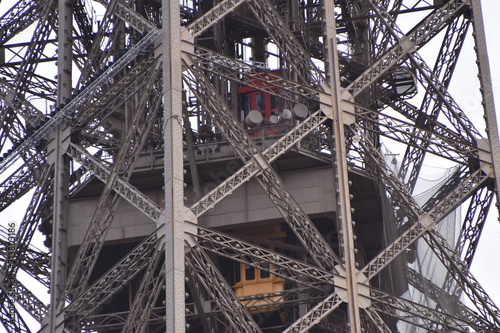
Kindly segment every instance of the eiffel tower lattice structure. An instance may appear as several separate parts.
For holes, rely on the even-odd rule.
[[[0,322],[4,332],[107,332],[355,332],[500,332],[500,310],[470,270],[485,225],[498,216],[498,178],[500,171],[500,147],[481,5],[479,0],[143,0],[5,0],[0,2],[0,268]],[[460,86],[475,87],[481,100],[472,112],[463,102]],[[433,165],[448,171],[430,186],[425,180]]]

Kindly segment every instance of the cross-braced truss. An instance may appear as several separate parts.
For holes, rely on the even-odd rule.
[[[3,215],[0,230],[0,323],[7,332],[469,332],[500,332],[500,310],[470,270],[481,235],[497,193],[500,151],[480,0],[96,0],[21,0],[0,6],[0,211]],[[455,79],[465,81],[478,76],[486,131],[478,119],[469,118],[450,88]],[[428,164],[448,165],[452,171],[421,198],[418,180]],[[460,55],[467,52],[475,55],[477,66],[459,69]],[[26,205],[25,211],[7,216],[17,202]],[[466,50],[468,36],[474,41],[474,50]],[[49,291],[50,299],[38,291]]]

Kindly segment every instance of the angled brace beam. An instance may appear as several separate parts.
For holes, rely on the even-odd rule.
[[[423,212],[421,208],[415,200],[407,190],[405,186],[388,167],[383,158],[368,138],[366,138],[362,131],[359,130],[354,133],[360,137],[359,144],[361,147],[368,164],[373,165],[376,170],[371,170],[377,173],[382,179],[386,188],[389,192],[393,201],[399,204],[399,206],[403,208],[409,219],[417,219]],[[369,163],[371,161],[374,163]]]
[[[31,333],[31,331],[16,308],[14,302],[11,298],[6,298],[0,305],[0,319],[1,325],[3,325],[7,332],[18,333]]]
[[[93,71],[97,71],[100,67],[105,65],[106,59],[109,54],[110,45],[112,42],[114,35],[112,26],[118,23],[119,19],[114,13],[117,4],[121,0],[98,0],[106,9],[97,32],[93,39],[92,46],[88,52],[87,61],[81,71],[79,80],[77,87],[81,86],[83,80],[88,79]],[[109,36],[105,36],[109,33]]]
[[[110,78],[124,69],[140,52],[148,49],[160,34],[160,30],[153,30],[144,37],[136,44],[131,47],[122,57],[115,62],[101,75],[77,96],[74,98],[21,144],[10,154],[4,160],[0,162],[0,173],[3,173],[10,166],[16,162],[21,155],[54,130],[60,124],[67,119],[71,119],[77,110],[100,91],[100,87],[105,84]]]
[[[54,15],[57,2],[56,0],[47,0],[43,7],[41,7],[40,18],[35,28],[35,30],[32,34],[32,39],[24,56],[20,67],[17,73],[14,85],[16,95],[24,91],[31,81],[32,73],[34,73],[38,63],[31,60],[38,58],[42,53],[46,43],[40,42],[47,39],[52,29],[47,23],[49,17]]]
[[[425,63],[415,51],[419,46],[424,44],[434,36],[447,22],[464,8],[467,4],[460,0],[454,0],[448,2],[430,15],[407,35],[402,37],[395,46],[394,46],[371,67],[359,77],[346,89],[352,92],[353,96],[357,95],[376,80],[390,68],[404,58],[410,57],[416,68],[418,68],[421,74],[435,91],[434,96],[439,96],[440,100],[446,105],[449,112],[445,113],[449,121],[456,127],[458,131],[465,131],[472,141],[476,141],[481,136],[468,119],[462,116],[460,109],[439,81],[433,76],[432,72]],[[394,29],[384,19],[383,21],[390,30]],[[374,6],[372,6],[376,13],[381,16],[381,12]],[[393,35],[398,36],[398,33],[393,31]]]
[[[392,333],[392,331],[387,325],[377,312],[375,310],[373,307],[368,307],[363,309],[364,313],[369,320],[373,323],[379,333]]]
[[[50,260],[49,254],[41,252],[30,244],[28,247],[24,247],[24,254],[16,264],[21,269],[47,288],[49,284],[48,281],[50,277],[50,270],[49,266]],[[12,244],[9,240],[9,236],[7,228],[0,226],[0,244],[4,247],[0,251],[0,255],[3,259],[6,262],[11,259],[7,250]]]
[[[413,225],[390,244],[378,255],[369,262],[359,273],[365,275],[368,280],[374,277],[396,257],[403,252],[427,231],[433,227],[461,204],[471,195],[486,183],[491,181],[490,175],[486,175],[480,170],[473,173],[457,185],[448,195],[438,202],[431,210],[420,217]]]
[[[317,324],[324,318],[331,313],[336,309],[342,304],[346,297],[340,298],[337,294],[333,293],[315,306],[304,315],[297,320],[284,330],[283,333],[306,332],[311,328]]]
[[[14,284],[13,298],[14,298],[16,302],[34,318],[39,322],[44,318],[48,311],[47,306],[34,295],[29,289],[24,286],[24,284],[17,280]]]
[[[470,309],[461,302],[459,301],[459,297],[448,294],[445,289],[437,286],[430,280],[424,277],[413,269],[409,267],[407,269],[407,275],[409,283],[417,290],[423,294],[427,295],[442,309],[447,313],[455,313],[460,318],[462,318],[466,321],[474,323],[486,330],[491,330],[494,324],[486,320]]]
[[[371,52],[375,58],[379,57],[387,50],[387,46],[392,40],[391,36],[383,26],[382,22],[380,21],[384,19],[380,17],[375,17],[374,20],[373,27],[370,34],[371,42],[372,47]],[[388,13],[388,15],[393,15],[392,12],[397,12],[401,6],[402,0],[396,0],[393,4],[391,10],[389,10],[390,0],[373,0],[376,4],[376,5],[380,10]],[[395,21],[395,18],[392,20]]]
[[[270,294],[265,293],[245,296],[239,298],[241,302],[245,302],[245,307],[246,307],[252,310],[267,310],[271,308],[290,306],[295,306],[305,304],[312,306],[325,299],[330,293],[309,289],[311,288],[296,288],[294,289],[286,289],[280,292],[274,292]],[[214,319],[214,324],[218,320],[217,315],[221,313],[221,311],[214,303],[207,307],[213,310],[204,313],[208,320]],[[185,315],[188,320],[201,318],[199,313],[194,313],[194,303],[188,303],[187,306],[189,313]],[[198,294],[199,296],[202,286],[194,284],[189,288],[197,288]],[[206,332],[214,332],[214,329],[207,328]],[[306,299],[299,296],[305,294],[309,295]],[[189,283],[194,279],[191,276]],[[206,300],[206,302],[215,303],[212,301]],[[220,332],[220,330],[215,330],[215,332]],[[319,324],[323,325],[326,323],[321,323]],[[345,331],[341,331],[341,333],[345,333]]]
[[[433,100],[429,95],[434,92],[427,90],[419,111],[420,118],[424,118],[423,123],[418,117],[414,120],[419,120],[422,127],[429,130],[424,132],[414,129],[415,134],[406,150],[399,173],[401,178],[406,179],[408,176],[409,191],[413,192],[425,155],[425,149],[429,144],[427,138],[431,137],[437,124],[431,120],[437,119],[442,107],[442,103],[434,100],[434,105],[431,105]],[[445,88],[448,88],[450,82],[462,47],[471,21],[464,18],[460,24],[458,17],[449,26],[446,32],[433,72],[433,74],[440,78]]]
[[[438,325],[454,331],[465,333],[469,332],[468,326],[480,332],[492,332],[486,331],[475,323],[466,321],[466,318],[461,318],[440,312],[409,300],[389,294],[380,290],[370,287],[370,293],[371,307],[378,312],[384,313],[395,318],[426,329],[430,329],[434,325]]]
[[[153,311],[153,308],[164,285],[166,276],[164,273],[165,268],[165,264],[163,258],[164,247],[162,244],[159,249],[156,250],[149,262],[134,300],[129,312],[127,319],[122,329],[123,333],[131,332],[140,333],[146,332],[150,315]],[[163,264],[157,269],[161,260],[163,260]]]
[[[419,46],[424,44],[435,35],[434,31],[443,27],[448,21],[452,17],[462,10],[465,5],[461,0],[451,0],[435,11],[396,44],[393,46],[383,55],[369,68],[349,85],[345,90],[350,91],[354,98],[356,96],[382,76],[385,72],[405,58]]]
[[[125,75],[121,75],[117,78],[113,77],[108,78],[108,81],[104,81],[102,86],[96,88],[93,94],[78,107],[76,113],[71,114],[70,125],[77,129],[81,128],[83,124],[87,125],[82,132],[84,136],[89,135],[96,136],[99,131],[98,127],[102,124],[98,120],[104,120],[113,112],[135,94],[141,91],[147,85],[151,83],[151,69],[154,65],[156,58],[152,57],[147,57],[129,69],[127,67]]]
[[[257,175],[261,171],[254,160],[248,162],[241,168],[210,192],[189,208],[197,218],[205,213],[205,212],[231,193],[240,186]],[[324,123],[328,118],[323,115],[321,111],[318,111],[313,114],[301,122],[288,132],[281,137],[267,149],[261,152],[265,159],[271,163],[290,149],[320,125]]]
[[[435,120],[427,118],[426,122],[427,126],[421,126],[419,118],[428,117],[421,114],[419,109],[406,101],[401,100],[391,103],[391,107],[414,123],[412,127],[419,127],[420,131],[425,131],[442,140],[453,149],[467,156],[472,155],[476,158],[479,156],[475,155],[478,151],[489,152],[479,147],[478,147],[476,143],[471,141],[458,133],[448,128]]]
[[[73,6],[73,14],[78,27],[80,31],[85,38],[82,42],[82,44],[87,51],[91,49],[92,42],[93,36],[92,31],[93,33],[92,20],[92,13],[88,13],[89,10],[87,9],[86,4],[84,0],[75,0]]]
[[[420,75],[434,92],[431,97],[436,99],[436,103],[442,103],[446,108],[443,113],[456,129],[467,134],[471,141],[475,142],[481,135],[470,121],[463,113],[460,108],[448,92],[445,86],[427,65],[424,59],[418,54],[417,49],[435,36],[448,22],[468,5],[468,1],[456,0],[452,0],[429,15],[426,19],[413,29],[405,36],[389,16],[382,20],[388,30],[397,41],[396,47],[403,46],[404,53],[398,59],[409,57],[415,68],[419,70]],[[385,13],[374,4],[369,1],[366,1],[378,17],[383,17]],[[390,50],[387,54],[391,54]]]
[[[466,266],[470,268],[473,260],[482,231],[488,215],[488,212],[493,202],[494,192],[485,187],[479,191],[475,193],[471,201],[461,229],[460,237],[457,243],[456,250],[458,254],[463,255],[463,261]]]
[[[46,1],[27,1],[19,0],[16,4],[7,11],[0,19],[0,45],[3,45],[19,33],[34,23],[39,16],[39,8],[43,7]]]
[[[155,251],[160,241],[156,236],[156,231],[146,238],[118,262],[104,274],[91,286],[85,290],[85,292],[71,302],[63,311],[68,313],[68,315],[74,315],[80,317],[86,317],[94,309],[107,301],[137,275],[141,271],[147,266],[151,258],[151,254]]]
[[[33,154],[33,159],[29,159],[7,177],[0,185],[0,211],[2,211],[34,187],[37,183],[37,179],[40,175],[34,170],[40,170],[42,162],[39,155]]]
[[[51,175],[52,169],[49,165],[44,165],[38,184],[34,192],[22,221],[17,231],[15,238],[15,248],[13,252],[8,254],[8,259],[4,267],[5,274],[2,280],[4,286],[8,289],[10,288],[10,283],[14,282],[14,280],[21,265],[20,264],[25,260],[27,252],[39,221],[41,217],[40,212],[41,211],[50,191],[49,189],[52,179]],[[2,293],[0,299],[6,299],[6,294]]]
[[[198,225],[193,224],[192,227],[186,228],[186,233],[194,237],[198,240],[198,245],[206,251],[212,252],[216,254],[266,271],[268,268],[259,266],[259,263],[265,262],[276,268],[269,268],[270,273],[293,281],[297,283],[306,285],[311,288],[319,288],[323,290],[325,284],[335,285],[335,279],[340,277],[331,272],[326,271],[311,265],[270,250],[264,247],[258,246],[229,235]],[[197,229],[197,233],[191,232]],[[308,279],[314,283],[307,281]]]
[[[223,17],[235,10],[238,6],[249,0],[223,0],[216,5],[207,12],[202,16],[187,26],[187,30],[191,32],[191,33],[195,38],[202,34],[205,31],[221,20]]]
[[[468,209],[461,228],[459,237],[455,245],[455,251],[460,257],[467,268],[470,269],[485,222],[494,197],[494,192],[489,190],[486,186],[475,193],[471,198]],[[452,272],[448,271],[445,279],[445,283],[443,289],[447,292],[454,295],[460,295],[462,292],[461,284],[457,283],[451,276]]]
[[[436,255],[448,269],[453,272],[452,276],[456,279],[458,284],[462,287],[464,291],[479,311],[486,321],[495,325],[494,332],[500,332],[500,310],[491,299],[472,274],[466,265],[460,260],[458,256],[448,244],[446,240],[440,235],[438,231],[434,229],[435,230],[429,230],[424,238]]]
[[[5,104],[11,108],[25,120],[28,125],[34,126],[41,122],[45,117],[45,115],[35,107],[26,99],[19,96],[15,96],[15,86],[7,81],[5,78],[0,78],[0,98]]]
[[[296,103],[301,100],[320,100],[320,95],[323,92],[306,84],[296,82],[274,73],[262,74],[262,69],[231,57],[216,52],[198,45],[193,45],[194,52],[190,52],[186,49],[182,51],[192,56],[200,69],[208,71],[226,78],[230,80],[262,91],[290,101]]]
[[[312,61],[308,53],[299,42],[294,34],[290,30],[287,25],[271,3],[267,0],[251,0],[247,4],[269,35],[275,42],[281,51],[281,54],[293,68],[297,74],[301,77],[300,82],[308,83],[319,88],[323,84],[328,84],[325,80],[323,74]]]
[[[231,112],[227,112],[229,108],[205,75],[200,71],[191,71],[187,71],[195,78],[184,77],[187,83],[195,82],[203,88],[193,90],[199,101],[206,109],[214,113],[213,120],[230,142],[237,153],[244,162],[253,160],[260,169],[263,180],[258,179],[265,188],[272,185],[270,198],[303,244],[310,252],[312,257],[321,267],[336,271],[335,265],[342,263],[315,227],[312,222],[295,201],[268,161],[257,148],[255,144]]]
[[[438,103],[441,102],[444,107],[442,110],[443,115],[447,118],[457,131],[467,134],[468,141],[475,142],[483,137],[471,121],[468,118],[455,101],[448,91],[438,79],[438,78],[434,76],[432,70],[427,65],[424,59],[417,53],[411,55],[413,66],[419,70],[420,74],[434,91],[435,93],[431,95]]]
[[[117,178],[113,190],[139,210],[154,221],[158,219],[161,213],[161,208],[149,198],[143,194],[139,190],[120,178]],[[67,154],[87,169],[91,171],[94,175],[102,181],[106,182],[111,172],[108,167],[104,165],[84,149],[73,143],[70,143]]]
[[[441,125],[436,125],[435,131],[429,131],[424,128],[420,129],[420,134],[415,134],[415,124],[409,123],[395,117],[392,117],[382,113],[378,113],[375,111],[357,107],[355,115],[358,117],[358,126],[368,131],[374,132],[390,139],[406,144],[414,144],[413,142],[417,135],[421,145],[411,147],[422,152],[427,152],[440,157],[464,164],[468,163],[470,158],[477,158],[477,152],[483,150],[471,144],[464,144],[461,142],[462,138],[456,133]],[[487,163],[490,161],[482,161]]]
[[[158,28],[144,17],[140,15],[131,8],[122,3],[122,1],[117,1],[115,9],[113,13],[131,26],[138,31],[145,34]]]
[[[84,289],[89,279],[103,244],[106,235],[113,218],[114,212],[118,204],[119,195],[113,192],[119,177],[124,183],[129,179],[132,173],[133,164],[138,157],[147,137],[144,133],[148,133],[152,127],[159,107],[160,99],[160,95],[155,92],[153,87],[157,80],[158,76],[152,75],[151,80],[144,90],[136,106],[137,110],[134,114],[131,124],[124,139],[110,172],[83,240],[72,266],[67,279],[67,292],[72,295],[76,295]],[[146,104],[149,100],[151,109],[146,111]]]
[[[191,269],[198,283],[202,285],[207,292],[220,308],[228,323],[235,331],[254,332],[261,332],[261,330],[236,296],[233,291],[229,286],[226,281],[214,267],[214,265],[203,250],[195,245],[186,255],[186,263]]]
[[[185,272],[186,274],[185,278],[190,292],[193,298],[193,303],[190,307],[190,304],[186,304],[186,321],[189,325],[189,321],[192,317],[196,317],[200,321],[203,328],[203,332],[211,333],[215,333],[218,331],[216,325],[216,319],[208,313],[210,312],[206,310],[204,305],[205,299],[204,290],[202,286],[196,280],[196,276],[194,272],[188,266]],[[211,305],[208,309],[213,309],[216,307]],[[196,316],[194,315],[196,312]]]
[[[35,72],[31,72],[29,73],[31,80],[25,91],[28,96],[37,96],[45,99],[50,102],[56,102],[57,86],[56,88],[57,82],[56,81],[38,74]],[[15,67],[7,66],[2,66],[0,69],[0,75],[7,78],[7,80],[13,84],[16,79],[18,72]],[[45,94],[40,93],[43,91]]]

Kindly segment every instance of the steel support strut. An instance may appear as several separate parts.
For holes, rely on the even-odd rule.
[[[185,285],[184,232],[183,228],[184,218],[184,203],[183,156],[182,134],[183,130],[182,121],[182,78],[180,52],[180,11],[179,4],[171,1],[162,0],[163,66],[163,98],[164,110],[163,117],[164,167],[164,180],[165,208],[158,220],[158,224],[162,227],[159,232],[164,237],[165,247],[166,313],[166,332],[171,333],[185,332],[186,328],[185,315]]]

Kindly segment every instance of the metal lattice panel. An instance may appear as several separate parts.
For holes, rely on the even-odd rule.
[[[27,206],[10,222],[0,225],[0,323],[7,332],[385,332],[500,332],[500,310],[470,270],[485,225],[496,210],[490,209],[497,194],[500,151],[480,0],[178,0],[21,0],[0,8],[0,211],[5,222],[18,203]],[[468,117],[452,90],[459,73],[461,54],[470,52],[476,56],[477,70],[471,76],[479,80],[486,131],[477,119]],[[433,189],[424,203],[416,200],[421,176],[428,164],[450,165],[454,171]],[[475,43],[470,51],[467,39]]]

